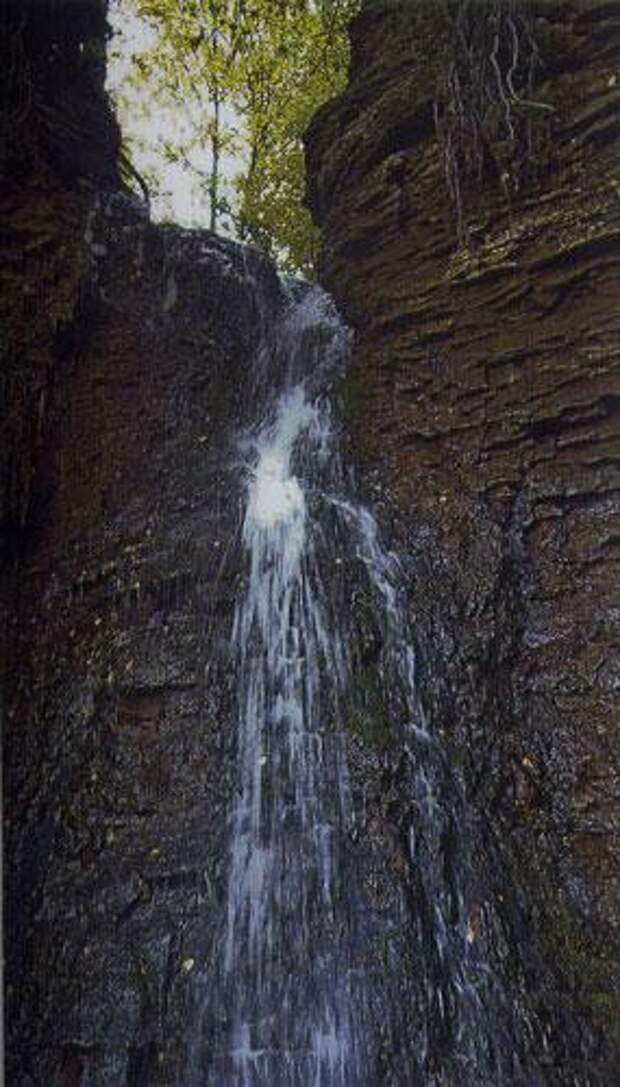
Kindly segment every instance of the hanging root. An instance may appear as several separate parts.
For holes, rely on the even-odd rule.
[[[464,193],[467,185],[493,177],[499,182],[507,196],[518,191],[525,181],[537,176],[548,145],[549,122],[553,107],[533,100],[535,82],[542,67],[541,57],[532,31],[532,18],[526,0],[448,0],[445,9],[450,29],[449,40],[434,102],[435,128],[443,154],[446,182],[455,217],[459,244],[467,244],[468,234],[464,212]]]

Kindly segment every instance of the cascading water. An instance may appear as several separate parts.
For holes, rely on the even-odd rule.
[[[250,463],[242,541],[249,557],[248,583],[236,609],[231,643],[239,682],[238,755],[238,796],[233,806],[226,920],[215,984],[218,1006],[227,1019],[217,1038],[210,1082],[221,1084],[349,1084],[361,1081],[364,1045],[350,1013],[363,999],[364,980],[351,967],[351,928],[338,900],[337,874],[350,804],[344,739],[337,727],[338,707],[347,679],[347,652],[342,632],[334,625],[321,575],[320,545],[308,515],[308,476],[325,471],[334,451],[328,404],[312,397],[299,373],[305,350],[303,331],[313,327],[307,315],[326,303],[317,292],[290,312],[280,347],[285,354],[284,388],[266,409],[266,419],[241,446]],[[344,331],[332,326],[330,339],[338,338],[337,357],[342,358]],[[326,345],[315,342],[316,380]]]
[[[259,361],[264,385],[270,355],[276,387],[258,406],[260,417],[240,442],[248,473],[242,540],[247,559],[247,579],[236,608],[231,642],[238,686],[237,785],[231,808],[229,865],[225,908],[215,948],[189,1087],[364,1087],[385,1084],[463,1087],[542,1082],[531,1065],[522,1081],[514,1011],[479,945],[480,918],[472,913],[468,860],[470,849],[466,813],[440,745],[425,720],[415,692],[415,659],[408,627],[398,558],[383,548],[373,515],[356,500],[340,456],[327,392],[346,361],[348,337],[326,295],[314,288],[292,304]],[[385,816],[391,798],[380,796],[373,818],[364,822],[373,773],[380,781],[386,759],[370,755],[370,771],[362,769],[350,722],[368,713],[369,682],[391,735],[401,793],[397,820]]]
[[[275,418],[259,435],[256,444],[257,462],[250,485],[243,537],[252,561],[248,590],[237,611],[233,636],[243,691],[240,702],[240,797],[235,811],[224,968],[237,993],[232,1043],[241,1082],[307,1082],[344,1084],[353,1061],[349,987],[329,942],[336,923],[333,873],[338,860],[335,833],[346,817],[348,793],[343,746],[337,741],[328,757],[325,751],[325,724],[321,719],[320,684],[325,681],[339,687],[344,679],[344,648],[328,626],[321,599],[321,582],[308,524],[305,494],[291,464],[295,444],[303,439],[307,447],[324,456],[325,422],[298,385],[279,399]]]

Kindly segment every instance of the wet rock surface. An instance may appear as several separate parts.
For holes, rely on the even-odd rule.
[[[341,390],[355,458],[365,465],[366,485],[391,518],[396,546],[410,556],[411,607],[420,663],[419,680],[427,713],[449,744],[466,791],[486,824],[487,850],[498,849],[525,901],[524,920],[561,995],[559,1004],[599,1032],[594,1049],[585,1044],[580,1068],[559,1057],[548,1082],[567,1083],[591,1073],[613,1083],[617,1037],[619,937],[617,862],[618,841],[617,682],[615,675],[618,572],[618,297],[617,80],[615,54],[620,21],[619,5],[533,3],[533,30],[542,58],[535,98],[550,107],[547,158],[539,176],[510,191],[493,169],[464,190],[466,244],[458,246],[455,220],[445,182],[445,162],[434,134],[433,108],[450,8],[432,4],[367,2],[352,29],[353,57],[349,89],[319,114],[308,135],[309,201],[325,232],[323,278],[357,331],[352,364]]]
[[[234,683],[226,650],[237,579],[241,465],[235,461],[230,445],[252,393],[252,368],[262,318],[252,304],[253,270],[261,272],[261,314],[283,304],[275,274],[258,258],[209,236],[153,227],[122,196],[100,197],[84,224],[90,267],[89,300],[82,309],[78,349],[51,401],[45,438],[40,448],[20,566],[19,588],[8,634],[10,660],[5,756],[9,901],[6,932],[11,1083],[169,1083],[186,1039],[191,974],[208,956],[211,932],[205,923],[221,893],[221,865],[235,736],[231,711]]]
[[[117,166],[118,133],[103,92],[105,3],[49,4],[9,5],[3,24],[8,58],[3,105],[9,121],[2,184],[3,277],[2,626],[5,813],[7,1079],[18,1086],[170,1082],[186,1041],[191,978],[209,951],[211,934],[204,922],[220,892],[222,836],[229,799],[232,677],[220,649],[227,641],[237,574],[230,549],[238,533],[240,464],[231,461],[230,443],[252,400],[251,368],[263,316],[283,304],[275,273],[258,258],[209,236],[152,227],[141,204],[122,192]]]
[[[351,370],[341,387],[353,455],[406,572],[423,710],[450,758],[442,792],[422,791],[394,724],[401,710],[376,688],[385,643],[358,557],[348,556],[337,605],[351,620],[356,690],[348,711],[348,750],[354,818],[342,881],[360,880],[365,906],[358,922],[374,969],[387,972],[394,1013],[369,1082],[411,1084],[414,1065],[402,1039],[427,1031],[437,1073],[460,1080],[452,1060],[455,998],[437,948],[466,940],[475,962],[490,962],[501,987],[481,976],[481,989],[516,1086],[615,1083],[612,1030],[617,1008],[617,903],[613,644],[617,407],[613,146],[614,60],[618,4],[535,4],[547,60],[538,92],[555,110],[548,173],[508,199],[497,179],[468,194],[470,246],[459,253],[433,132],[432,100],[438,67],[438,6],[374,2],[356,22],[351,85],[343,100],[320,114],[310,138],[311,200],[326,229],[324,276],[358,330]],[[226,823],[235,776],[235,680],[230,665],[229,632],[243,574],[239,546],[243,466],[232,442],[256,410],[256,345],[284,300],[272,270],[255,255],[204,234],[152,227],[137,203],[116,191],[115,135],[96,93],[99,138],[89,120],[60,162],[54,120],[13,147],[13,183],[2,194],[9,246],[6,290],[9,372],[11,455],[3,468],[7,546],[3,582],[11,617],[2,634],[7,686],[5,717],[8,1080],[22,1087],[183,1085],[190,1037],[226,891]],[[465,933],[440,934],[429,900],[428,870],[435,872]],[[45,19],[46,35],[101,40],[103,4],[92,1],[88,25]],[[429,803],[438,802],[436,832],[428,831],[412,864],[410,833]],[[368,937],[377,916],[402,928],[385,944]],[[465,800],[445,803],[450,778]],[[77,63],[68,85],[85,90]],[[62,5],[30,4],[58,16]],[[419,985],[421,955],[429,990]]]

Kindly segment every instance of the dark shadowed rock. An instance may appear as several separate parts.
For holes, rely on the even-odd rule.
[[[463,937],[475,963],[492,964],[476,988],[516,1087],[610,1087],[615,1080],[613,1024],[618,1012],[617,749],[614,737],[618,482],[617,286],[616,71],[620,3],[535,1],[528,27],[540,55],[533,98],[517,132],[535,130],[536,163],[515,164],[493,125],[479,181],[463,176],[461,247],[434,128],[434,103],[454,6],[399,0],[369,0],[354,25],[351,81],[344,97],[322,110],[308,135],[309,200],[326,233],[322,274],[358,331],[351,369],[340,386],[351,451],[405,570],[425,714],[450,757],[419,756],[443,784],[437,818],[414,852],[410,836],[434,791],[418,796],[419,776],[401,742],[398,691],[380,692],[377,678],[386,649],[361,554],[345,556],[344,573],[324,572],[333,607],[347,617],[356,685],[346,724],[354,819],[339,885],[364,885],[358,931],[379,981],[373,994],[383,1037],[376,1082],[411,1086],[411,1038],[429,1038],[425,1066],[459,1087],[456,991],[445,983],[444,949]],[[285,300],[273,269],[255,253],[207,234],[151,225],[141,204],[121,189],[118,133],[102,91],[105,2],[8,4],[8,139],[2,192],[5,436],[2,459],[6,810],[8,1079],[18,1087],[183,1087],[227,887],[226,820],[236,779],[235,678],[229,650],[231,620],[244,575],[239,546],[243,468],[234,438],[254,415],[259,384],[271,375],[254,371],[257,348]],[[447,915],[467,919],[465,933],[440,933],[428,888],[446,887]],[[398,934],[372,944],[377,918],[404,918]],[[386,1023],[378,992],[386,977],[394,1014]],[[468,1066],[461,1087],[475,1087]]]
[[[122,196],[101,197],[84,224],[88,290],[62,377],[52,392],[21,544],[19,592],[8,634],[10,653],[5,761],[8,796],[6,843],[11,893],[7,932],[12,1083],[167,1083],[186,1040],[189,974],[205,965],[212,933],[204,925],[221,893],[221,861],[235,739],[231,706],[234,679],[222,648],[227,642],[238,577],[241,467],[231,448],[236,426],[246,418],[254,381],[252,364],[263,318],[282,303],[276,276],[258,257],[208,235],[152,227]],[[260,271],[261,287],[253,296],[253,268]]]
[[[137,200],[119,191],[117,129],[103,94],[105,3],[10,5],[1,19],[15,67],[4,70],[9,138],[3,144],[3,457],[2,462],[4,731],[8,1080],[17,1086],[169,1082],[185,1044],[189,978],[204,965],[212,935],[203,920],[220,894],[220,861],[234,740],[229,712],[234,679],[219,649],[227,640],[238,574],[234,562],[241,464],[231,465],[230,444],[253,399],[252,363],[264,318],[283,302],[275,273],[256,255],[208,235],[151,226]]]

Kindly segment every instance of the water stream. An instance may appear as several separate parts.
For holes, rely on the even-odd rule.
[[[226,906],[217,938],[201,1030],[209,1045],[195,1056],[191,1083],[216,1087],[370,1087],[376,1084],[492,1086],[520,1082],[518,1047],[511,1041],[514,1013],[479,944],[480,915],[473,910],[469,885],[467,816],[440,744],[419,705],[401,562],[384,546],[373,514],[357,498],[340,453],[329,394],[346,361],[349,339],[328,298],[315,288],[292,303],[260,361],[266,392],[257,398],[256,417],[238,442],[247,473],[242,537],[247,572],[235,611],[230,647],[238,685],[236,785],[231,804]],[[398,750],[398,817],[374,818],[374,846],[364,820],[366,796],[387,762],[375,753],[360,771],[360,743],[352,741],[352,721],[370,718],[371,689],[392,748]]]

